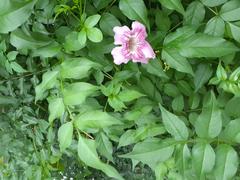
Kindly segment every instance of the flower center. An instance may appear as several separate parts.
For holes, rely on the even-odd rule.
[[[129,40],[128,44],[129,48],[129,50],[131,53],[136,51],[137,49],[137,41],[135,37],[130,37]]]

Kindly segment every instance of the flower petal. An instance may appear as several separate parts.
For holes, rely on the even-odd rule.
[[[132,59],[133,62],[139,62],[145,64],[147,64],[149,59],[144,58],[142,59]]]
[[[123,51],[122,47],[116,47],[111,51],[112,57],[113,55],[114,63],[118,65],[119,65],[123,63],[127,64],[126,63],[130,60],[128,59],[122,54],[122,49]]]
[[[114,34],[115,32],[114,39],[114,44],[117,45],[121,45],[127,41],[128,41],[130,34],[131,31],[130,30],[127,26],[123,26],[121,27],[117,26],[113,28]]]
[[[140,41],[145,39],[147,36],[146,29],[144,25],[137,21],[134,21],[132,24],[132,33],[135,34],[135,35]]]
[[[141,50],[143,53],[145,57],[145,58],[150,59],[148,58],[154,59],[155,58],[155,54],[150,44],[146,41],[145,43],[144,41],[144,45],[143,45]]]

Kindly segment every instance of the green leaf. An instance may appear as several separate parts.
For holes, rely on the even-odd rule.
[[[83,103],[87,97],[93,95],[98,89],[98,87],[93,85],[89,83],[81,82],[76,82],[78,83],[74,83],[67,85],[69,86],[64,87],[63,92],[64,104],[67,105],[79,105]]]
[[[1,23],[0,29],[0,33],[7,33],[14,30],[21,25],[28,19],[31,14],[34,5],[37,1],[36,0],[24,1],[19,1],[7,0],[3,0],[5,1],[0,4],[0,25]]]
[[[216,16],[212,18],[208,21],[208,22],[205,28],[204,33],[214,36],[216,36],[223,37],[224,35],[225,27],[225,23],[221,17]]]
[[[165,60],[166,60],[167,64],[171,67],[177,70],[178,71],[191,74],[192,76],[193,74],[192,68],[190,64],[187,60],[187,59],[182,56],[174,49],[164,48],[162,52],[162,59]]]
[[[101,16],[97,14],[95,15],[89,16],[84,23],[84,27],[88,28],[92,28],[97,24],[101,17]]]
[[[240,50],[233,43],[229,42],[222,38],[199,33],[188,38],[183,42],[181,44],[180,50],[180,54],[185,57],[193,58],[194,57],[221,57],[235,52]]]
[[[226,21],[235,21],[240,20],[240,15],[239,17],[240,11],[240,1],[238,0],[233,0],[229,1],[222,6],[220,11],[219,13],[222,18]]]
[[[108,35],[113,36],[114,36],[113,29],[116,26],[121,26],[121,24],[117,18],[113,15],[109,13],[104,13],[102,16],[102,17],[99,24],[102,31]]]
[[[155,23],[157,26],[159,30],[159,31],[166,32],[170,29],[171,23],[170,18],[169,18],[167,13],[163,11],[161,11],[157,9],[156,8],[155,17],[156,15],[155,19]],[[154,37],[155,39],[155,36]]]
[[[23,67],[16,62],[11,62],[10,65],[13,70],[18,73],[22,73],[27,72]]]
[[[229,100],[226,104],[225,108],[225,112],[226,112],[228,116],[236,118],[240,117],[240,112],[238,106],[240,103],[240,97],[233,97],[233,98]]]
[[[78,35],[79,33],[75,31],[73,31],[69,33],[65,38],[64,49],[65,47],[66,51],[77,51],[83,48],[84,48],[85,44],[84,44],[78,40]]]
[[[162,125],[152,124],[154,125],[150,125],[137,128],[139,129],[133,130],[128,130],[124,132],[121,136],[119,140],[118,148],[120,147],[129,145],[145,139],[159,135],[165,133],[166,130],[165,129]]]
[[[72,141],[73,131],[73,126],[72,122],[68,122],[64,124],[59,128],[58,133],[58,140],[60,144],[60,148],[61,152],[62,152],[71,145]]]
[[[110,177],[117,178],[115,179],[123,180],[123,179],[120,174],[116,171],[116,169],[109,165],[102,162],[99,158],[96,151],[96,145],[95,140],[87,139],[79,135],[78,148],[78,155],[81,160],[82,161],[88,166],[92,167],[93,168],[98,169],[102,171]]]
[[[220,137],[224,139],[225,140],[232,142],[240,143],[240,119],[234,119],[236,120],[231,120],[227,125],[224,130],[221,134]],[[238,108],[238,105],[237,106]]]
[[[216,152],[216,164],[214,170],[215,179],[222,180],[232,179],[235,175],[238,169],[239,164],[238,155],[236,151],[230,146],[226,144],[222,144],[218,146]]]
[[[101,31],[97,28],[89,28],[91,29],[87,29],[87,36],[90,41],[97,43],[97,42],[101,42],[103,39],[103,35]]]
[[[182,95],[178,96],[177,97],[173,99],[172,103],[172,107],[174,111],[181,112],[183,110],[184,106],[184,99]]]
[[[63,104],[63,99],[61,98],[49,98],[48,100],[49,104],[48,108],[49,114],[49,119],[48,117],[49,123],[52,123],[55,119],[60,118],[62,117],[65,111],[64,102]]]
[[[201,0],[201,2],[205,5],[209,7],[213,7],[218,6],[228,1],[229,0]]]
[[[100,67],[101,66],[97,63],[93,62],[90,60],[86,58],[82,57],[83,58],[74,58],[66,59],[61,65],[61,70],[60,68],[61,76],[62,78],[73,79],[82,79],[86,77],[89,77],[89,75],[91,71],[91,69]]]
[[[107,136],[103,133],[101,131],[101,134],[100,132],[96,138],[96,145],[99,153],[107,158],[108,160],[113,162],[114,161],[112,156],[113,150],[113,146],[111,142]]]
[[[238,42],[240,42],[240,24],[238,23],[239,24],[228,22],[227,25],[227,29],[232,38],[236,40]]]
[[[174,149],[175,141],[171,139],[160,140],[156,139],[151,139],[153,140],[146,140],[135,145],[132,151],[132,152],[123,155],[119,155],[119,157],[126,158],[130,158],[133,160],[137,160],[142,162],[143,163],[148,165],[152,168],[156,167],[160,162],[163,162],[170,158],[172,156]]]
[[[223,81],[227,79],[228,75],[227,77],[227,72],[226,71],[222,66],[220,61],[217,68],[217,70],[216,74],[218,79],[223,80]]]
[[[176,149],[176,164],[184,178],[186,177],[187,171],[189,171],[189,170],[191,166],[190,159],[191,161],[191,153],[189,149],[187,144],[185,144],[178,146]]]
[[[122,122],[116,118],[112,116],[105,112],[98,110],[90,110],[92,111],[87,111],[76,116],[74,122],[74,123],[77,128],[81,130],[85,130],[91,128],[96,128],[98,129],[108,127],[113,125],[117,125],[122,124]]]
[[[165,108],[160,105],[160,107],[162,114],[162,120],[165,127],[168,132],[177,140],[187,140],[189,135],[188,130],[188,129],[184,123],[180,118],[166,110]]]
[[[15,47],[18,49],[22,50],[23,49],[36,49],[41,47],[46,46],[52,42],[52,40],[47,36],[40,33],[34,32],[28,32],[28,34],[19,29],[18,29],[14,31],[13,31],[10,36],[10,43]]]
[[[8,60],[10,61],[14,61],[16,58],[18,54],[18,51],[10,51],[7,55]]]
[[[119,93],[118,97],[121,101],[125,102],[129,102],[139,98],[145,96],[145,95],[135,90],[131,89],[125,89]]]
[[[87,34],[85,30],[86,29],[82,29],[78,34],[78,40],[82,46],[85,46],[87,39]]]
[[[182,5],[180,0],[159,0],[162,5],[167,8],[171,10],[175,10],[184,15],[185,11],[184,13],[184,9]]]
[[[204,64],[202,63],[198,65],[197,68],[194,78],[195,92],[197,92],[210,78],[213,72],[211,66],[208,64]]]
[[[150,26],[149,21],[147,16],[148,16],[147,8],[146,7],[143,0],[137,0],[139,1],[133,0],[120,0],[119,5],[119,7],[123,14],[126,16],[131,20],[135,20],[139,21],[147,26],[149,30]]]
[[[195,1],[188,5],[184,18],[185,22],[185,24],[190,25],[199,26],[204,19],[205,15],[205,9],[203,5],[201,5],[203,4],[197,1]]]
[[[14,105],[18,103],[18,100],[16,98],[9,96],[4,96],[0,95],[0,103],[1,107],[3,105]]]
[[[200,143],[198,143],[194,145],[192,151],[192,159],[193,167],[196,173],[198,178],[201,179],[205,179],[205,176],[206,174],[211,172],[215,164],[215,153],[213,149],[210,144]]]
[[[58,71],[49,71],[45,73],[44,73],[42,78],[42,82],[37,86],[35,88],[36,97],[35,95],[35,101],[42,100],[44,97],[44,93],[47,92],[45,91],[54,87],[58,84],[57,78],[59,73]]]
[[[168,77],[164,71],[163,70],[162,66],[160,62],[160,60],[156,59],[154,60],[149,61],[147,64],[142,64],[142,67],[145,68],[148,73],[152,74],[161,78],[169,79],[168,78]]]
[[[214,138],[218,136],[221,131],[222,127],[222,123],[221,110],[218,108],[216,100],[214,95],[212,91],[210,99],[208,102],[203,108],[202,112],[198,117],[195,123],[195,129],[198,136],[202,138]]]
[[[53,57],[57,55],[61,50],[61,45],[56,42],[53,42],[47,45],[33,50],[33,52],[32,56],[35,57],[39,56],[45,58]]]

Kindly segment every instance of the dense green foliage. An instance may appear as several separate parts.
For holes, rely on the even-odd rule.
[[[240,140],[240,78],[239,56],[240,30],[240,0],[88,0],[3,0],[0,4],[0,148],[0,179],[59,179],[64,176],[80,179],[107,179],[111,177],[117,179],[212,179],[223,180],[240,178],[238,153]],[[113,47],[113,26],[129,26],[136,20],[144,24],[148,31],[148,40],[156,53],[156,58],[147,64],[130,63],[118,66],[113,63],[113,58],[110,53]]]

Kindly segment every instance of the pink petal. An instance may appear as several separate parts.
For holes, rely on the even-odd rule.
[[[122,53],[123,50],[122,47],[116,47],[111,51],[112,57],[113,55],[114,63],[118,65],[119,65],[123,63],[127,64],[126,63],[130,60],[126,58]]]
[[[150,44],[146,41],[145,43],[144,41],[144,45],[143,45],[141,50],[143,53],[145,57],[145,58],[150,59],[154,59],[155,58],[155,54]]]
[[[144,25],[137,21],[134,21],[132,24],[132,33],[136,35],[137,38],[139,38],[139,40],[144,40],[147,36],[146,29]]]
[[[117,45],[121,45],[126,42],[128,41],[130,34],[131,31],[130,30],[127,26],[123,26],[121,27],[117,26],[113,28],[114,34],[115,32],[114,39],[114,44]]]
[[[147,64],[149,59],[144,58],[142,59],[132,59],[133,62],[139,62],[145,64]]]

